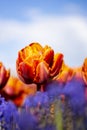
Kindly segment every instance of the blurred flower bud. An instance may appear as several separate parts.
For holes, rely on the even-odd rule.
[[[6,70],[6,69],[2,63],[0,61],[0,89],[4,87],[8,80],[10,76],[10,70]]]
[[[87,57],[84,61],[84,62],[82,66],[82,75],[84,80],[87,86]]]
[[[36,85],[35,84],[31,84],[27,85],[25,84],[16,77],[13,77],[11,76],[8,81],[8,82],[4,88],[1,93],[2,96],[5,97],[6,100],[10,100],[14,102],[17,106],[21,106],[21,105],[25,99],[27,95],[30,95],[35,93],[36,91]]]
[[[62,65],[61,70],[60,68],[59,74],[55,77],[53,78],[56,80],[63,83],[66,83],[71,80],[74,75],[74,70],[75,69],[71,68],[63,62]]]

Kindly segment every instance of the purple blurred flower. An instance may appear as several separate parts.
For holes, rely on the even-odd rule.
[[[15,106],[12,102],[7,102],[4,100],[5,99],[0,97],[0,127],[1,129],[10,130],[18,130],[17,127],[17,119],[16,121],[17,117],[17,110]]]
[[[85,85],[82,79],[78,79],[74,78],[66,84],[63,90],[63,94],[66,96],[67,96],[72,108],[74,111],[75,112],[79,114],[81,114],[82,111],[83,113],[85,106],[86,101],[85,98]]]
[[[36,126],[36,121],[33,115],[32,115],[28,112],[24,111],[26,110],[21,109],[21,112],[20,110],[19,115],[17,121],[19,129],[20,130],[35,130]]]
[[[31,116],[28,117],[30,117],[29,119],[32,123],[30,123],[30,126],[27,126],[29,127],[27,128],[31,127],[31,124],[33,123],[32,127],[31,130],[33,130],[34,127],[34,130],[48,130],[46,129],[51,130],[56,130],[55,128],[54,121],[53,121],[50,109],[51,109],[50,99],[47,93],[48,92],[37,92],[35,95],[27,97],[27,98],[24,104],[23,109],[24,107],[26,117],[24,116],[26,120],[27,114]],[[24,124],[26,127],[26,122],[24,120],[25,124]],[[28,124],[29,125],[29,122]]]
[[[61,124],[61,126],[64,130],[70,128],[70,130],[72,129],[79,130],[80,128],[86,130],[87,126],[86,127],[87,116],[86,114],[87,110],[85,96],[85,85],[83,80],[81,79],[73,78],[65,84],[62,83],[57,81],[53,81],[47,84],[46,88],[46,92],[39,92],[39,91],[35,94],[27,97],[23,106],[23,107],[20,112],[19,116],[18,125],[20,129],[21,130],[25,129],[26,130],[29,128],[32,130],[57,130],[57,128],[60,128],[60,124],[58,124],[58,120]],[[79,121],[81,121],[80,123],[79,125]],[[68,124],[72,123],[71,124],[71,125]],[[61,123],[60,121],[61,118]]]
[[[55,100],[55,98],[59,98],[59,96],[63,93],[63,89],[65,84],[62,83],[57,81],[53,81],[49,83],[46,85],[46,92],[47,92],[49,97],[53,97]]]
[[[60,98],[62,94],[63,95],[66,97],[67,97],[68,100],[71,105],[72,108],[74,112],[79,112],[77,113],[84,111],[85,106],[86,102],[85,95],[85,84],[83,80],[79,78],[75,78],[75,77],[70,80],[71,81],[66,82],[66,84],[61,83],[61,82],[56,81],[50,82],[51,83],[47,84],[46,89],[47,92],[49,97],[53,97],[53,101],[55,98]]]
[[[39,105],[41,105],[41,106],[46,104],[50,101],[49,100],[48,96],[46,92],[42,93],[44,92],[40,92],[38,91],[35,95],[31,95],[28,97],[26,99],[24,103],[25,106],[30,106],[28,107],[33,106],[34,107],[35,105],[35,107]]]

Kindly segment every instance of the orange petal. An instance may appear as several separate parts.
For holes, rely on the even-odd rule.
[[[82,66],[82,75],[85,82],[87,85],[87,59],[86,57]]]
[[[37,43],[32,43],[28,45],[32,48],[33,52],[34,52],[37,53],[35,52],[42,53],[43,52],[43,48],[40,44],[36,42]]]
[[[47,81],[49,73],[49,72],[45,63],[44,62],[40,62],[37,67],[36,70],[36,75],[34,81],[37,83],[42,83],[46,81]]]
[[[0,68],[0,88],[4,87],[8,80],[10,76],[10,70],[6,70],[4,66],[3,67],[3,63],[2,66]]]
[[[62,82],[66,82],[70,80],[71,80],[74,75],[74,73],[73,69],[66,67],[63,68],[63,69],[59,74],[57,78],[58,81]]]
[[[49,65],[51,67],[53,62],[54,52],[50,47],[46,49],[45,50],[43,56],[43,58]]]
[[[17,68],[17,71],[20,79],[24,82],[28,84],[32,83],[34,78],[35,74],[34,70],[32,66],[30,66],[30,64],[22,62],[22,64],[21,62]]]
[[[50,70],[50,76],[52,77],[57,75],[58,74],[63,62],[63,54],[59,53],[60,54],[55,54],[54,57],[54,59],[52,67]]]

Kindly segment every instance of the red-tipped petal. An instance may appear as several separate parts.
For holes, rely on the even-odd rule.
[[[36,74],[35,79],[34,79],[36,83],[42,83],[46,81],[47,81],[49,74],[49,69],[48,71],[47,67],[44,62],[40,62],[37,67],[36,70]]]

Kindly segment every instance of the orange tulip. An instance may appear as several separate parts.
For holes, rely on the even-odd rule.
[[[31,43],[31,44],[27,46],[21,50],[19,51],[18,56],[16,63],[17,72],[20,79],[24,82],[28,84],[33,83],[39,84],[43,84],[51,78],[52,78],[58,74],[60,69],[62,65],[63,59],[63,54],[59,53],[60,54],[54,54],[54,52],[52,48],[46,45],[47,46],[43,47],[38,43]]]
[[[69,67],[70,66],[65,65],[64,61],[63,63],[59,73],[55,78],[54,76],[54,79],[60,82],[66,83],[67,82],[71,80],[75,74],[74,69]]]
[[[17,106],[23,105],[22,104],[26,97],[27,96],[31,94],[37,93],[36,92],[36,85],[34,84],[27,85],[20,81],[17,77],[13,77],[11,76],[8,81],[6,85],[3,89],[1,93],[1,95],[5,97],[7,101],[8,100],[12,100]]]
[[[87,59],[86,57],[82,66],[82,75],[84,80],[87,86]]]
[[[8,80],[10,76],[10,70],[6,70],[6,69],[2,63],[0,61],[0,89],[4,87]]]

